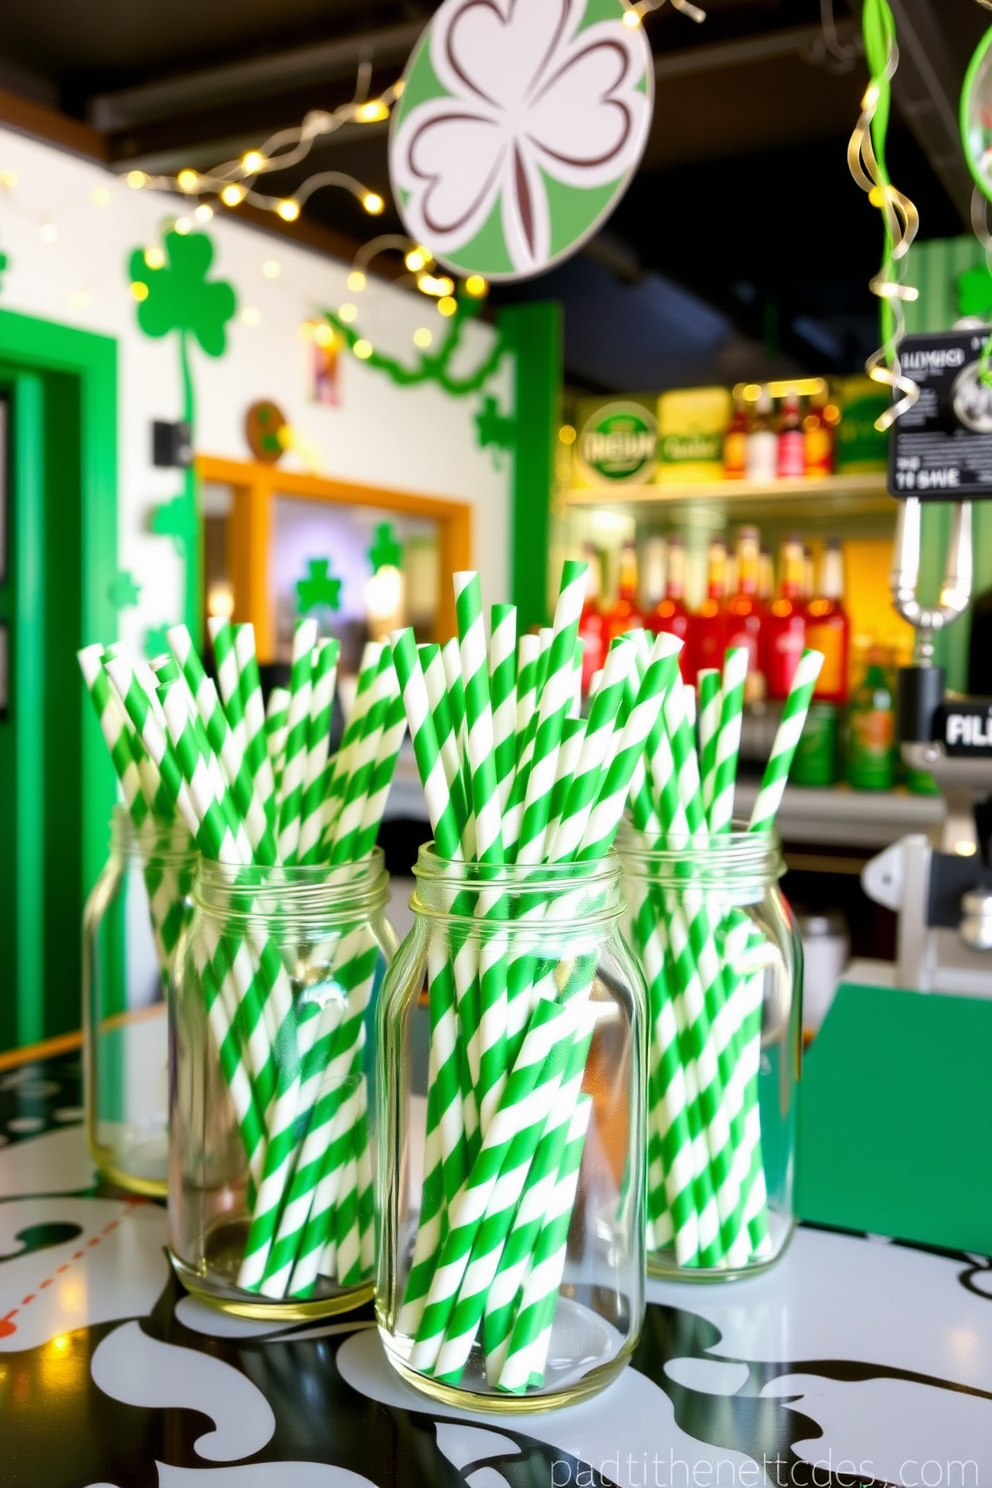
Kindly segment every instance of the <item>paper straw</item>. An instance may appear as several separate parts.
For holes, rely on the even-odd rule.
[[[745,686],[749,654],[746,646],[727,650],[722,678],[720,718],[715,751],[713,798],[709,816],[710,833],[717,834],[730,831],[733,815],[735,785],[740,742]]]
[[[515,606],[503,604],[492,607],[489,661],[493,724],[495,763],[500,811],[504,811],[508,800],[516,765],[517,665],[517,614]]]
[[[282,778],[278,793],[278,853],[280,862],[293,866],[297,861],[306,770],[313,676],[313,657],[317,634],[316,621],[305,620],[298,623],[294,635],[291,665],[288,729]]]
[[[698,723],[700,772],[703,806],[708,820],[711,808],[715,782],[716,758],[716,743],[719,725],[721,698],[721,674],[716,668],[703,668],[696,674],[699,693]]]
[[[808,649],[803,652],[797,665],[750,820],[749,832],[770,831],[777,813],[823,662],[823,653]]]

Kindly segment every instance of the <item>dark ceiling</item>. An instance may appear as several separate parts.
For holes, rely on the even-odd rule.
[[[845,149],[867,79],[857,33],[855,0],[700,0],[708,18],[698,26],[665,3],[645,22],[656,60],[656,113],[641,170],[607,227],[579,257],[531,284],[494,290],[494,301],[554,295],[565,304],[567,374],[576,387],[611,389],[760,376],[774,369],[856,371],[873,344],[876,312],[866,284],[879,265],[880,221],[846,171]],[[386,0],[153,0],[0,0],[0,89],[92,125],[100,152],[112,166],[167,172],[216,164],[317,109],[349,98],[361,58],[372,58],[374,90],[394,80],[435,4]],[[976,0],[892,0],[901,48],[890,149],[892,178],[921,208],[921,237],[965,232],[970,185],[956,135],[957,100],[967,61],[991,17]],[[345,170],[388,197],[385,125],[345,128],[316,146],[305,168],[279,176],[275,189],[286,195],[311,170]],[[307,202],[307,220],[359,243],[370,236],[370,220],[346,193],[326,189]],[[389,207],[375,230],[400,227]]]

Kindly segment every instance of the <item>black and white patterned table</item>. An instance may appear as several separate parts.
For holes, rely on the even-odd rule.
[[[556,1413],[498,1418],[436,1411],[388,1369],[368,1309],[329,1323],[287,1328],[223,1318],[182,1294],[165,1259],[165,1210],[98,1186],[82,1140],[78,1055],[0,1072],[0,1485],[4,1488],[473,1488],[741,1488],[899,1483],[904,1488],[992,1488],[992,1265],[986,1258],[926,1251],[862,1237],[801,1228],[782,1263],[761,1279],[721,1286],[652,1284],[645,1332],[633,1365],[615,1385],[593,1401]]]

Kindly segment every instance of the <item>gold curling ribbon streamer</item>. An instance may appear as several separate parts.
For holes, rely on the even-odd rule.
[[[666,0],[636,0],[636,2],[625,6],[627,14],[624,18],[627,23],[635,26],[640,23],[644,16],[660,8]],[[696,23],[703,23],[706,19],[706,12],[689,0],[668,0],[672,7]]]
[[[868,377],[892,390],[894,401],[875,421],[875,427],[883,432],[918,400],[920,390],[916,383],[902,372],[898,351],[905,329],[903,304],[918,299],[918,289],[903,282],[906,256],[918,230],[919,218],[914,204],[891,184],[885,161],[885,141],[891,101],[890,81],[899,64],[894,21],[887,0],[865,0],[863,11],[864,42],[871,78],[862,102],[862,111],[848,146],[848,165],[856,182],[882,212],[884,228],[884,254],[880,271],[870,282],[870,290],[881,299],[880,319],[883,344],[866,360]]]

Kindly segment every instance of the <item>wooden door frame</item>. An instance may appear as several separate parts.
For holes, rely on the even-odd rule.
[[[196,471],[199,481],[231,486],[234,496],[233,520],[228,523],[228,562],[235,595],[235,620],[253,623],[259,659],[272,660],[275,652],[274,608],[269,589],[269,559],[273,524],[272,503],[280,495],[340,505],[369,507],[434,520],[438,525],[440,578],[436,630],[442,640],[457,633],[451,574],[472,567],[472,506],[468,503],[420,493],[377,487],[321,476],[284,470],[278,466],[202,454],[196,457]]]

